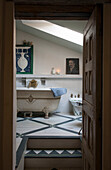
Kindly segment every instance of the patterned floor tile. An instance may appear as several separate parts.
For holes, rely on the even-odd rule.
[[[64,150],[56,150],[57,153],[62,154]]]
[[[54,150],[44,150],[47,154],[51,154],[53,151]]]
[[[17,121],[21,121],[25,119],[20,117],[19,117],[18,116]]]
[[[39,129],[40,132],[40,129],[46,128],[49,126],[36,122],[34,122],[30,120],[26,120],[18,122],[17,123],[17,130],[16,130],[18,134],[26,135],[31,133],[32,135],[35,131],[36,133]]]
[[[35,153],[38,154],[43,150],[34,150]]]
[[[25,157],[81,157],[82,155],[82,153],[80,151],[76,150],[30,150],[26,152],[25,153]]]
[[[49,119],[39,118],[32,118],[32,120],[36,120],[42,122],[49,123],[47,124],[52,124],[53,125],[54,124],[61,123],[65,121],[70,120],[70,118],[60,117],[59,117],[56,115],[52,115]]]
[[[67,150],[68,153],[73,154],[74,152],[74,150]]]
[[[66,114],[60,113],[54,113],[56,114],[52,114],[49,119],[44,119],[44,117],[37,117],[29,118],[31,117],[23,118],[17,118],[17,137],[24,136],[79,136],[78,132],[79,132],[82,126],[82,116],[64,115]]]
[[[52,128],[46,128],[48,129],[44,128],[46,129],[39,131],[35,131],[34,133],[30,133],[26,135],[28,136],[72,136],[75,134],[70,132],[69,132],[65,130],[60,129],[51,127]],[[77,134],[76,135],[77,137]]]
[[[75,132],[73,133],[77,132],[78,133],[82,127],[82,122],[77,120],[73,120],[75,121],[68,122],[64,124],[59,125],[57,126],[65,129],[70,131],[68,132]]]
[[[26,150],[25,153],[26,154],[30,153],[32,151],[30,150]],[[40,152],[41,152],[41,151],[40,150]]]

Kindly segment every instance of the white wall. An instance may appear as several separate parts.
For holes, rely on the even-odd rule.
[[[35,37],[27,33],[17,30],[17,44],[22,44],[24,39],[25,40],[28,41],[32,41],[34,46],[34,54],[33,58],[34,62],[34,74],[38,75],[45,74],[50,74],[52,66],[53,68],[54,66],[56,70],[58,67],[61,71],[61,74],[65,74],[66,60],[66,58],[79,58],[80,75],[82,76],[82,54],[76,52],[64,47],[45,40],[37,37]],[[46,84],[44,85],[39,84],[39,86],[50,87],[63,87],[67,88],[67,94],[62,96],[59,106],[58,111],[67,113],[68,112],[72,113],[72,107],[69,101],[70,95],[72,93],[75,95],[80,94],[81,97],[82,95],[82,79],[46,79]]]
[[[33,56],[34,62],[34,74],[50,74],[52,66],[53,67],[56,69],[60,69],[61,70],[61,74],[65,74],[66,66],[66,58],[79,58],[80,68],[80,75],[82,75],[82,54],[71,50],[62,46],[58,45],[43,39],[36,37],[33,36],[27,33],[17,30],[17,44],[23,44],[23,40],[30,41],[34,42],[33,43],[34,49],[34,58]]]

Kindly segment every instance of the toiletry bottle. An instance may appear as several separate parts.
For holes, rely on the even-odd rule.
[[[73,94],[71,94],[70,97],[73,98]]]
[[[80,94],[78,94],[78,98],[80,98]]]

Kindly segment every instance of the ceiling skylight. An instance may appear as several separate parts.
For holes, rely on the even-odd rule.
[[[83,46],[83,34],[80,33],[69,29],[58,25],[52,23],[44,20],[22,20],[22,23],[26,25],[39,30],[47,33],[52,35],[63,39],[79,45],[82,46]]]

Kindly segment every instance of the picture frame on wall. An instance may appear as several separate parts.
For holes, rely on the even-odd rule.
[[[16,74],[33,74],[33,45],[29,46],[30,45],[16,45]]]
[[[79,58],[66,58],[66,74],[79,74]]]

